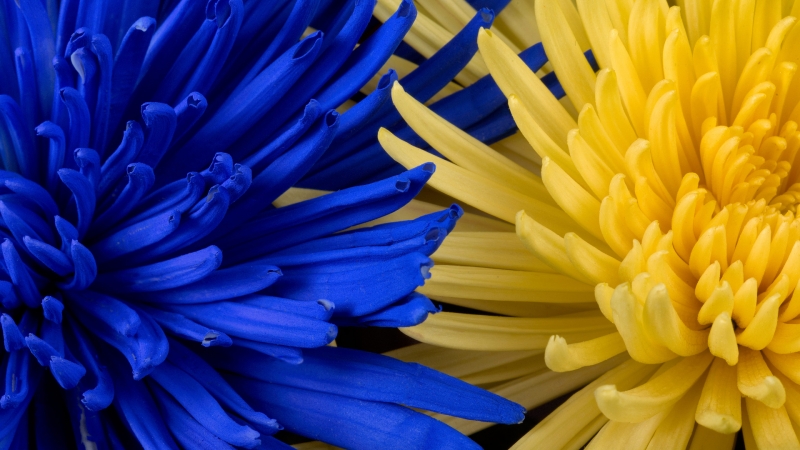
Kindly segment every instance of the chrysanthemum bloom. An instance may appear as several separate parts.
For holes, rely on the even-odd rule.
[[[504,233],[473,233],[443,256],[462,266],[434,267],[437,282],[423,289],[430,295],[483,310],[536,318],[441,314],[407,333],[431,344],[478,350],[545,350],[544,361],[556,373],[601,366],[604,374],[575,395],[519,442],[517,448],[578,448],[590,440],[589,448],[730,448],[736,431],[742,428],[748,448],[800,448],[795,430],[800,424],[800,220],[796,217],[800,190],[800,130],[800,81],[795,76],[800,55],[799,3],[758,1],[683,1],[680,8],[661,1],[613,2],[538,0],[535,19],[547,54],[570,102],[567,109],[501,40],[487,30],[478,37],[481,54],[504,95],[521,131],[542,161],[526,170],[454,128],[395,87],[393,97],[404,118],[422,138],[451,161],[434,158],[382,130],[380,140],[395,159],[407,166],[434,160],[439,169],[431,182],[437,189],[510,224],[533,256],[521,257]],[[591,47],[600,69],[597,73],[582,53]],[[506,261],[491,253],[494,247],[513,249]]]
[[[430,256],[462,213],[457,206],[410,220],[339,232],[385,216],[411,201],[435,169],[428,163],[388,179],[298,202],[308,191],[279,197],[308,171],[335,139],[358,132],[385,101],[394,73],[388,74],[375,91],[341,115],[334,110],[372,77],[400,41],[416,15],[412,3],[402,2],[392,17],[353,50],[371,18],[374,2],[195,0],[126,2],[21,0],[0,6],[0,67],[1,248],[0,307],[3,342],[0,366],[5,381],[0,403],[0,448],[171,448],[287,448],[271,436],[281,428],[348,448],[464,448],[476,445],[450,427],[408,407],[482,420],[515,423],[523,417],[519,406],[453,378],[380,355],[329,346],[341,325],[410,326],[436,310],[428,298],[413,291],[429,277]],[[443,69],[434,61],[416,74],[422,84]],[[318,29],[302,38],[309,23]]]

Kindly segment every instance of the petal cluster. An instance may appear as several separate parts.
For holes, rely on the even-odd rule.
[[[0,398],[0,448],[61,448],[66,441],[90,448],[287,448],[271,435],[282,429],[349,448],[473,448],[475,444],[454,429],[409,407],[489,422],[516,423],[522,419],[521,406],[429,368],[334,345],[339,326],[413,326],[438,310],[426,296],[414,291],[430,277],[431,257],[464,212],[456,206],[385,218],[413,200],[436,169],[428,162],[406,171],[364,170],[348,161],[349,187],[335,192],[291,188],[315,171],[330,167],[340,158],[322,159],[350,140],[371,145],[375,127],[400,121],[386,95],[397,74],[376,75],[408,31],[417,13],[411,2],[401,1],[371,36],[365,36],[375,2],[196,0],[141,2],[19,0],[0,8],[4,39],[0,45],[0,227],[0,322],[3,339],[0,370],[5,381]],[[420,97],[431,97],[454,77],[478,49],[473,40],[481,26],[490,26],[493,13],[482,9],[460,37],[403,79],[417,80]],[[341,107],[373,78],[378,84],[359,102]],[[464,40],[473,41],[472,50],[457,51]]]
[[[544,362],[555,372],[569,372],[607,362],[615,367],[570,400],[518,444],[520,448],[585,443],[595,435],[588,448],[616,445],[684,448],[691,442],[731,442],[726,436],[743,428],[746,439],[764,448],[799,448],[793,426],[798,425],[797,325],[800,272],[800,221],[796,218],[800,175],[797,154],[800,146],[797,68],[798,52],[797,5],[762,2],[682,2],[680,7],[653,0],[633,3],[536,1],[536,20],[548,59],[566,96],[563,101],[548,82],[489,29],[478,37],[480,52],[529,146],[528,162],[511,161],[495,148],[487,147],[395,88],[392,97],[402,115],[447,160],[430,157],[387,130],[378,136],[386,151],[407,168],[422,161],[436,161],[439,170],[430,183],[437,189],[515,227],[517,235],[531,255],[514,263],[493,261],[478,237],[491,240],[489,225],[441,255],[454,264],[434,268],[435,281],[422,290],[433,297],[482,310],[531,318],[441,315],[406,332],[426,342],[471,350],[544,350]],[[568,412],[580,404],[594,412],[574,421]],[[508,238],[495,231],[495,243]]]

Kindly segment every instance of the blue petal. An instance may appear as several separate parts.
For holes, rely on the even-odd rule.
[[[69,120],[69,130],[67,134],[67,152],[76,148],[88,146],[91,126],[91,118],[88,106],[78,91],[71,87],[63,87],[59,92],[61,100],[64,104]]]
[[[76,207],[77,213],[77,224],[78,236],[82,237],[88,229],[95,210],[96,202],[96,197],[94,188],[88,179],[78,172],[71,169],[63,168],[58,171],[59,177],[66,186],[72,192]]]
[[[439,311],[428,298],[418,293],[414,292],[397,302],[385,308],[370,314],[357,317],[348,317],[338,318],[334,321],[340,326],[362,326],[385,327],[409,327],[417,325],[423,322],[429,314],[435,313]]]
[[[7,188],[19,195],[36,204],[47,217],[52,217],[58,214],[58,208],[55,202],[49,193],[40,185],[20,177],[18,178],[6,179],[4,183]],[[63,146],[63,133],[61,139]]]
[[[134,336],[138,330],[141,324],[140,316],[123,302],[110,296],[91,291],[67,292],[66,297],[68,306],[76,312],[81,320],[90,319],[101,322],[115,332],[125,336]]]
[[[114,386],[110,375],[105,367],[101,365],[93,345],[88,339],[84,330],[73,319],[68,322],[65,336],[68,347],[74,351],[76,358],[87,370],[88,377],[84,377],[84,383],[91,382],[92,388],[83,390],[81,402],[91,411],[98,411],[104,409],[110,405],[114,396]]]
[[[95,150],[88,148],[76,148],[73,153],[75,163],[81,173],[95,189],[98,186],[100,178],[100,155]]]
[[[141,114],[146,127],[144,143],[138,157],[139,162],[155,167],[166,153],[177,126],[177,116],[175,110],[168,105],[161,103],[149,102],[143,104],[141,108]]]
[[[133,252],[163,240],[177,229],[181,221],[181,211],[168,211],[132,224],[113,233],[91,246],[92,253],[97,255],[97,262],[103,263]]]
[[[219,267],[222,261],[222,252],[215,246],[211,246],[195,252],[185,254],[169,260],[145,266],[131,268],[119,271],[102,273],[97,279],[96,287],[113,292],[143,292],[164,290],[192,284],[206,277]]]
[[[229,353],[217,352],[220,356],[213,361],[221,367],[266,382],[372,401],[396,403],[474,420],[511,424],[521,422],[524,416],[524,408],[497,395],[415,363],[406,363],[386,356],[350,349],[331,347],[306,350],[303,365],[288,365],[262,358],[248,358],[234,351]]]
[[[160,385],[180,403],[192,416],[196,420],[216,436],[232,445],[252,448],[259,444],[258,438],[260,434],[251,428],[237,424],[226,414],[219,404],[200,383],[180,368],[169,361],[165,361],[151,372],[149,378]]]
[[[128,182],[116,198],[110,197],[111,204],[93,222],[90,229],[95,233],[100,233],[115,224],[127,215],[137,204],[142,199],[152,186],[155,180],[155,176],[151,167],[142,163],[133,163],[128,166],[126,171]]]
[[[367,81],[374,76],[395,50],[415,20],[417,13],[416,9],[410,0],[405,0],[399,4],[397,11],[384,22],[377,31],[376,31],[357,47],[347,59],[332,81],[317,94],[316,98],[324,108],[334,108],[341,104],[356,93]]]
[[[217,346],[226,347],[232,345],[232,340],[224,333],[208,328],[188,319],[184,316],[180,314],[164,311],[156,308],[140,305],[139,308],[150,314],[153,318],[162,328],[176,336],[189,340],[201,343],[202,346],[207,347]]]
[[[238,337],[258,342],[304,348],[311,348],[326,345],[335,338],[337,331],[336,326],[323,321],[295,314],[261,308],[233,302],[216,302],[216,303],[192,305],[164,305],[165,309],[179,313],[209,327],[222,331],[232,337],[236,346]]]
[[[197,65],[177,98],[185,97],[192,91],[208,92],[214,82],[229,54],[235,41],[243,20],[244,8],[241,0],[226,0],[216,3],[216,20],[218,28],[203,58]]]
[[[3,149],[2,154],[2,158],[3,164],[6,170],[19,171],[27,178],[33,180],[39,180],[38,172],[39,168],[37,164],[36,152],[31,134],[27,132],[28,128],[23,125],[23,117],[22,112],[17,102],[7,95],[0,95],[0,117],[3,121],[5,125],[5,133],[7,133],[11,145],[11,149]]]
[[[15,63],[20,94],[20,99],[25,99],[20,106],[24,123],[24,129],[31,129],[38,120],[39,115],[37,110],[39,106],[37,88],[35,79],[36,75],[34,65],[29,52],[27,48],[17,48],[15,51]],[[35,167],[39,167],[38,158],[31,154],[30,163]],[[38,172],[36,175],[38,180]]]
[[[41,1],[33,0],[20,0],[17,4],[26,20],[32,41],[31,49],[33,49],[36,72],[37,84],[39,88],[38,96],[41,103],[41,110],[46,113],[49,109],[53,92],[49,89],[54,83],[55,74],[49,70],[52,59],[55,54],[55,42],[50,21],[46,9]]]
[[[74,273],[72,279],[65,282],[56,283],[62,289],[69,290],[73,289],[77,290],[81,290],[90,286],[95,279],[97,272],[97,265],[93,255],[87,248],[77,241],[71,241],[70,255],[74,265]]]
[[[188,131],[192,129],[193,125],[200,119],[207,108],[208,103],[205,97],[200,92],[192,92],[174,108],[177,116],[177,123],[174,135],[173,140],[177,141]]]
[[[215,149],[225,149],[244,133],[259,119],[277,103],[289,87],[296,82],[299,75],[306,71],[317,58],[321,46],[322,36],[321,32],[315,32],[288,50],[267,68],[246,88],[237,95],[229,98],[209,121],[187,144],[173,153],[170,163],[174,168],[173,173],[186,165],[178,163],[185,161],[188,155],[193,155],[194,159],[207,159]]]
[[[91,50],[98,59],[100,76],[95,109],[92,120],[93,130],[93,135],[91,141],[91,145],[97,150],[100,155],[104,155],[110,131],[109,129],[109,120],[112,95],[112,69],[114,64],[111,44],[106,36],[101,34],[96,34],[91,37]]]
[[[165,424],[178,442],[185,448],[208,450],[233,450],[234,448],[219,438],[196,420],[168,393],[156,384],[150,383],[150,388],[159,406]]]
[[[49,146],[47,172],[45,177],[47,189],[53,194],[57,185],[57,170],[63,166],[65,155],[66,138],[62,129],[54,123],[46,120],[35,129],[37,136],[42,136],[50,139]]]
[[[269,264],[255,263],[251,263],[216,271],[198,281],[188,285],[172,289],[147,293],[136,297],[151,303],[172,304],[205,303],[221,301],[251,294],[262,290],[273,284],[282,274],[278,268]]]
[[[62,322],[62,314],[64,307],[63,303],[57,299],[51,296],[46,296],[42,302],[43,313],[45,318],[50,321],[59,324]]]
[[[25,236],[23,242],[28,252],[32,255],[43,265],[48,269],[60,276],[65,276],[73,272],[74,268],[69,258],[58,249],[42,241]]]
[[[144,449],[165,449],[178,450],[177,446],[170,435],[149,391],[143,382],[133,380],[121,370],[118,364],[109,364],[112,372],[115,388],[114,404],[120,417],[126,424]]]
[[[293,145],[310,127],[319,117],[323,110],[317,101],[312,98],[306,106],[300,119],[292,126],[285,131],[278,137],[259,150],[255,152],[246,158],[243,163],[249,166],[255,171],[260,172]],[[341,119],[340,121],[339,130],[341,130]],[[346,114],[340,117],[345,117]]]
[[[367,401],[329,393],[325,393],[231,376],[230,381],[252,402],[272,414],[287,430],[341,447],[352,449],[419,449],[460,450],[480,448],[476,443],[443,423],[405,407],[387,403]]]
[[[16,289],[19,296],[26,305],[30,307],[37,307],[41,302],[42,298],[35,284],[29,269],[21,259],[13,243],[6,238],[1,245],[3,261],[5,264],[5,269]]]
[[[141,17],[132,24],[123,38],[116,55],[113,68],[112,84],[113,88],[112,93],[109,120],[109,128],[114,131],[123,114],[138,79],[147,49],[156,27],[155,19],[151,17]]]
[[[219,240],[219,246],[224,250],[231,249],[232,257],[238,256],[239,252],[251,254],[257,253],[266,254],[303,242],[327,235],[386,215],[398,209],[410,201],[421,189],[432,174],[435,168],[433,164],[428,163],[397,176],[371,184],[347,189],[285,207],[279,208],[269,211],[228,236]],[[249,211],[251,217],[258,212]],[[249,213],[244,211],[239,214]]]
[[[101,177],[98,189],[98,193],[102,197],[120,180],[129,164],[134,161],[140,150],[144,142],[144,134],[138,122],[134,121],[128,121],[124,133],[121,143],[115,151],[106,159],[101,168]]]
[[[223,378],[219,373],[201,358],[179,343],[171,340],[171,351],[168,359],[200,384],[223,406],[229,409],[247,421],[251,427],[261,433],[271,435],[281,429],[275,420],[269,418],[265,415],[252,409]]]
[[[0,324],[2,327],[4,342],[4,347],[7,352],[14,352],[24,347],[25,347],[25,340],[17,325],[11,317],[7,314],[2,314],[0,317]]]
[[[286,268],[285,275],[268,291],[274,295],[303,300],[312,300],[322,298],[332,301],[336,306],[334,316],[359,316],[375,312],[404,297],[423,284],[425,279],[430,277],[429,270],[433,265],[433,261],[428,257],[419,253],[411,253],[383,261],[359,263],[349,262],[329,262],[307,267]],[[384,275],[392,274],[391,278]]]

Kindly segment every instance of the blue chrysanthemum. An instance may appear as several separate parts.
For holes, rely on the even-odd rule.
[[[411,200],[435,170],[430,163],[388,178],[278,208],[271,204],[315,165],[328,148],[364,136],[396,116],[387,101],[393,71],[381,78],[378,89],[340,116],[334,109],[356,93],[396,49],[417,13],[405,0],[394,15],[365,39],[375,1],[235,0],[6,0],[0,7],[0,184],[0,251],[0,318],[4,347],[0,359],[5,386],[0,402],[0,448],[165,448],[285,448],[272,435],[281,428],[347,448],[468,448],[475,444],[444,424],[407,407],[414,407],[477,420],[512,423],[522,419],[521,407],[428,368],[373,354],[330,346],[339,325],[411,326],[437,310],[427,298],[413,292],[428,276],[430,257],[462,213],[458,206],[417,219],[343,231],[391,213]],[[491,12],[481,11],[463,33],[466,49],[457,40],[405,79],[429,97],[472,57],[477,28],[491,21]],[[309,24],[317,31],[302,37]]]

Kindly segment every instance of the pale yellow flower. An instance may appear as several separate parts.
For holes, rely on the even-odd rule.
[[[441,313],[404,332],[426,343],[459,349],[523,353],[517,359],[531,358],[545,347],[544,363],[565,378],[576,369],[597,378],[526,435],[514,448],[579,448],[590,440],[589,448],[731,448],[734,433],[742,428],[748,448],[800,448],[795,428],[800,424],[800,220],[796,217],[800,194],[800,130],[800,77],[795,77],[800,56],[800,2],[753,0],[686,0],[671,8],[664,0],[577,0],[536,0],[535,11],[538,32],[571,105],[561,104],[495,32],[486,30],[478,38],[483,61],[505,95],[520,130],[536,154],[527,154],[514,138],[491,148],[466,135],[394,86],[393,101],[411,128],[449,160],[438,159],[382,130],[378,138],[388,153],[407,168],[432,160],[438,168],[429,185],[496,220],[468,216],[468,225],[479,231],[454,233],[436,256],[435,276],[421,291],[435,299],[514,317]],[[519,367],[490,353],[484,372]],[[514,223],[527,255],[498,222]],[[601,70],[595,73],[582,53],[591,47]]]

